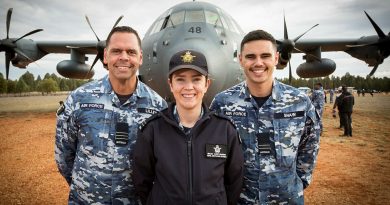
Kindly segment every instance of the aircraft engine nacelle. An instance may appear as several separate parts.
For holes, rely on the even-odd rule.
[[[331,74],[335,71],[336,67],[336,65],[334,61],[329,59],[323,58],[322,57],[321,62],[317,61],[307,62],[299,65],[297,69],[296,70],[297,75],[302,78],[308,78],[323,77],[327,76]]]
[[[57,64],[57,72],[63,76],[68,78],[83,79],[89,79],[93,77],[94,73],[94,72],[92,69],[90,72],[90,67],[89,65],[84,63],[80,63],[76,61],[70,60],[63,60]]]
[[[20,68],[25,68],[33,61],[31,61],[23,56],[19,55],[16,55],[11,61],[13,66]]]
[[[291,57],[291,54],[287,53],[282,53],[284,52],[280,53],[278,63],[276,67],[276,69],[282,70],[283,69],[286,67]]]

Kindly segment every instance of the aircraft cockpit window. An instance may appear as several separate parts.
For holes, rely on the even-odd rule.
[[[242,33],[242,32],[239,28],[239,27],[236,22],[231,18],[233,17],[227,16],[227,17],[229,20],[230,25],[228,26],[232,28],[230,29],[234,32],[238,33]]]
[[[205,19],[203,10],[197,10],[195,11],[187,11],[185,17],[185,22],[205,22]]]
[[[217,13],[205,10],[206,23],[214,25],[216,27],[223,27],[222,22],[218,14]]]
[[[166,26],[167,27],[174,27],[184,22],[184,17],[185,11],[181,11],[176,13],[171,14]]]
[[[162,29],[162,25],[164,24],[165,19],[161,19],[157,21],[154,26],[152,32],[151,30],[150,35],[154,34],[154,33],[158,32]]]

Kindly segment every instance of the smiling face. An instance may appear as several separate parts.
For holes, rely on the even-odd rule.
[[[244,44],[241,52],[239,56],[240,64],[243,69],[246,76],[246,80],[249,88],[254,87],[264,86],[268,88],[272,87],[273,79],[273,72],[278,62],[278,54],[276,49],[274,45],[270,41],[266,40],[253,40],[255,41],[250,41]]]
[[[105,49],[104,56],[104,63],[108,64],[109,75],[111,83],[127,81],[136,81],[136,73],[142,63],[142,52],[136,36],[135,34],[127,32],[116,32],[112,34],[110,41],[108,45]]]
[[[191,69],[181,69],[181,70],[174,72],[171,77],[168,81],[172,93],[176,101],[176,105],[181,108],[187,110],[195,109],[196,108],[200,108],[202,104],[202,100],[210,84],[210,80],[203,75],[196,71]]]

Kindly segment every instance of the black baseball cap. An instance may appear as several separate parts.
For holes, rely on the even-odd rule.
[[[208,76],[208,71],[207,62],[205,57],[202,53],[192,50],[184,50],[174,54],[171,59],[169,65],[169,76],[174,72],[179,70],[182,69],[192,69],[196,71],[197,71],[203,75]]]

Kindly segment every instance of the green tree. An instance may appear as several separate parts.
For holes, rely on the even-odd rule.
[[[22,78],[16,83],[16,87],[15,90],[17,94],[18,92],[21,96],[21,93],[26,92],[30,91],[29,90],[29,86],[25,83],[23,79]]]
[[[59,88],[56,81],[50,78],[49,78],[42,80],[38,86],[40,92],[41,91],[43,95],[44,93],[49,94],[50,92],[54,92],[59,91]]]
[[[15,93],[16,91],[16,81],[8,80],[7,83],[7,93]]]
[[[23,80],[25,84],[29,87],[29,90],[27,91],[34,91],[36,86],[35,87],[34,75],[31,73],[27,71],[26,73],[22,75],[19,79],[20,80],[18,81]]]
[[[7,92],[7,81],[4,77],[2,73],[0,73],[0,93],[2,94]]]

